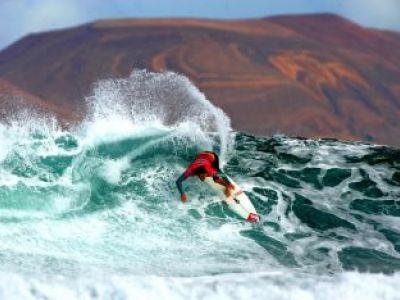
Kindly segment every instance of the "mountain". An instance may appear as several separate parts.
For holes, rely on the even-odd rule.
[[[7,119],[19,113],[23,113],[28,108],[31,114],[32,110],[38,113],[44,113],[51,112],[63,121],[71,122],[75,121],[71,111],[63,109],[54,104],[47,100],[41,99],[37,97],[32,95],[18,87],[5,80],[0,78],[0,119]]]
[[[0,77],[41,99],[47,99],[47,104],[74,115],[84,115],[84,97],[90,94],[92,84],[100,79],[114,77],[126,77],[135,68],[145,68],[156,71],[171,70],[187,75],[212,102],[224,109],[231,116],[234,129],[267,136],[278,132],[296,136],[321,137],[330,137],[371,141],[376,143],[400,145],[400,50],[400,33],[365,28],[340,17],[328,14],[308,15],[281,16],[261,19],[239,20],[163,19],[137,19],[103,20],[68,29],[29,35],[0,52]]]

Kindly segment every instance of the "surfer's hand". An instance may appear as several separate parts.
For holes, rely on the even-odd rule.
[[[187,200],[187,195],[184,193],[182,193],[181,196],[181,200],[184,204]]]

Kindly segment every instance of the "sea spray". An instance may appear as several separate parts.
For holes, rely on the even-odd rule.
[[[136,70],[127,78],[111,79],[100,81],[95,85],[92,95],[87,98],[89,108],[88,120],[92,122],[101,120],[106,122],[113,119],[126,120],[133,126],[164,126],[169,128],[186,127],[188,131],[188,136],[195,138],[206,133],[215,135],[218,139],[218,146],[222,162],[226,159],[233,143],[230,120],[222,110],[211,104],[201,92],[185,77],[172,72],[154,73],[143,70]],[[212,145],[203,137],[200,147],[212,149]],[[119,129],[119,133],[123,133],[124,126]]]

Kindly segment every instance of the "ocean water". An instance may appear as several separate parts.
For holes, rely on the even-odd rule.
[[[199,90],[184,77],[170,72],[159,74],[135,70],[129,78],[104,80],[98,83],[87,100],[87,117],[80,123],[63,129],[52,117],[26,111],[0,123],[0,299],[339,299],[400,299],[398,284],[400,280],[400,150],[382,146],[332,140],[315,140],[282,136],[258,137],[232,131],[229,116],[211,104]],[[185,204],[181,204],[174,182],[199,151],[208,149],[220,153],[224,170],[246,191],[262,218],[259,224],[251,224],[239,219],[222,206],[219,197],[198,180],[190,179],[184,183],[190,200]]]

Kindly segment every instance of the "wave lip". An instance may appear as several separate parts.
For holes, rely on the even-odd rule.
[[[220,109],[216,107],[184,76],[171,72],[155,73],[144,70],[134,70],[129,78],[110,79],[97,82],[91,96],[86,99],[89,109],[88,120],[108,120],[113,118],[126,119],[138,126],[148,126],[152,124],[159,124],[171,128],[178,127],[186,122],[192,129],[206,133],[216,133],[219,139],[220,151],[223,161],[232,147],[231,127],[229,117]]]

